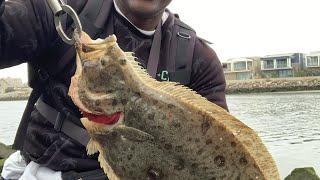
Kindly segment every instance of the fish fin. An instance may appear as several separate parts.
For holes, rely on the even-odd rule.
[[[153,140],[155,138],[152,135],[135,128],[131,127],[129,127],[122,125],[120,125],[113,129],[113,130],[117,132],[122,136],[127,139],[132,141],[136,141],[140,142]]]
[[[133,57],[134,59],[133,55],[134,57],[134,52],[125,52],[126,56],[130,58]]]
[[[98,161],[99,161],[101,167],[106,175],[107,175],[108,179],[113,180],[119,180],[120,178],[116,175],[114,171],[111,167],[107,162],[105,158],[106,156],[105,157],[105,152],[100,148],[102,147],[98,147],[100,153],[98,157]]]
[[[105,174],[107,174],[110,169],[110,168],[105,159],[104,158],[103,152],[102,154],[101,151],[98,157],[98,160],[102,169],[103,169]]]
[[[221,113],[225,113],[226,110],[209,101],[195,91],[183,85],[176,82],[160,82],[151,77],[144,68],[140,65],[138,61],[135,61],[133,57],[128,55],[127,58],[133,70],[137,77],[139,77],[144,84],[155,90],[160,91],[159,93],[170,95],[174,98],[180,99],[191,106],[196,107],[202,110],[200,111],[206,112],[209,114],[223,112]]]
[[[88,155],[92,155],[98,152],[97,142],[91,138],[88,143],[86,149],[87,149],[87,153]]]

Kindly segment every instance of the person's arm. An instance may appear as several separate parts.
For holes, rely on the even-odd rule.
[[[209,47],[200,40],[196,40],[192,70],[191,76],[190,87],[191,88],[196,91],[201,95],[205,97],[210,101],[214,103],[227,110],[228,110],[225,95],[226,82],[225,79],[222,66],[215,52]]]
[[[50,45],[58,36],[54,24],[52,12],[45,0],[0,0],[1,5],[0,10],[0,69],[20,64],[29,61],[38,56],[41,52],[46,50]],[[67,4],[72,4],[73,7],[77,7],[82,5],[83,0],[72,0]]]

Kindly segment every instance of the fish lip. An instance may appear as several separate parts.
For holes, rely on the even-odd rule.
[[[87,112],[82,110],[80,110],[82,115],[90,121],[96,123],[106,125],[111,125],[111,126],[118,123],[124,116],[124,112],[121,111],[113,113],[114,114],[107,114],[91,112]]]
[[[122,125],[124,120],[124,113],[121,112],[119,119],[113,124],[108,124],[98,123],[93,121],[86,117],[81,118],[81,121],[85,128],[89,133],[89,134],[104,135],[108,134],[110,132],[116,127]]]

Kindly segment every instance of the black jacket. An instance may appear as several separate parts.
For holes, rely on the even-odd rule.
[[[45,0],[9,0],[5,2],[2,0],[2,4],[0,10],[1,15],[0,26],[0,68],[5,68],[27,62],[37,63],[42,67],[49,70],[55,67],[57,62],[53,61],[48,61],[44,55],[50,49],[52,45],[59,37],[55,29],[53,21],[53,15]],[[72,170],[83,171],[96,169],[100,167],[95,156],[89,158],[86,154],[86,150],[83,146],[61,133],[56,132],[51,124],[35,110],[31,113],[31,119],[28,128],[26,138],[23,149],[26,158],[48,167],[54,170],[67,171]],[[222,68],[219,60],[215,52],[200,39],[196,39],[192,67],[190,84],[188,86],[211,101],[226,109],[225,90],[226,85]],[[127,51],[134,51],[142,65],[146,66],[153,37],[144,35],[137,30],[127,21],[113,10],[114,28],[120,47]],[[62,72],[55,76],[52,80],[50,84],[45,87],[46,91],[43,94],[44,100],[59,111],[66,111],[70,112],[76,116],[80,117],[78,110],[67,95],[70,79],[75,71],[75,61],[72,61],[63,68]],[[170,25],[174,18],[172,13],[162,27],[162,33],[164,39],[169,35],[171,29]],[[69,0],[66,2],[70,5],[79,13],[86,3],[86,0]],[[160,61],[159,68],[165,69],[167,65]],[[161,52],[166,51],[166,44],[161,44]],[[104,39],[104,32],[99,36]]]

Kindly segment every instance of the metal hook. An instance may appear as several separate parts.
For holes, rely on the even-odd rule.
[[[50,7],[53,12],[54,16],[54,21],[56,29],[59,35],[62,39],[62,40],[68,44],[72,45],[75,43],[75,39],[74,36],[71,38],[68,37],[65,32],[62,26],[61,21],[61,16],[65,13],[71,17],[74,22],[75,26],[75,28],[74,33],[78,33],[80,35],[82,31],[82,26],[79,18],[77,14],[73,9],[73,8],[63,2],[56,0],[47,0]]]

